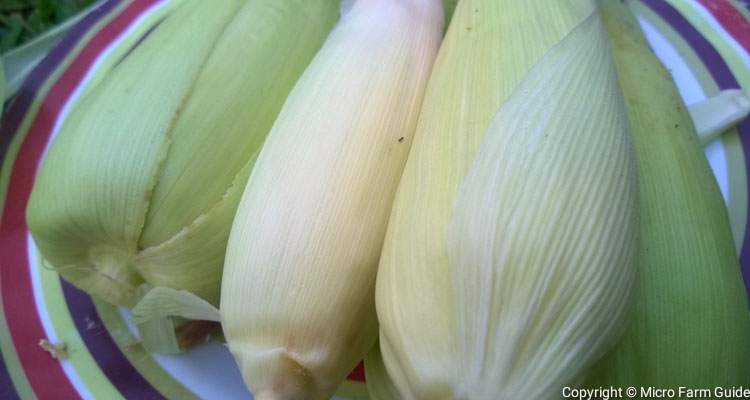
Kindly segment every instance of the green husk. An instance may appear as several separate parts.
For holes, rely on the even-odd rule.
[[[641,214],[641,246],[639,258],[639,275],[634,318],[626,335],[617,348],[591,369],[586,384],[591,387],[614,387],[701,388],[727,387],[750,384],[750,322],[747,300],[730,229],[727,211],[698,139],[690,117],[669,74],[652,53],[628,7],[629,1],[607,0],[603,2],[604,17],[626,103],[638,162]]]
[[[145,294],[132,311],[132,320],[137,326],[143,341],[143,345],[148,351],[163,353],[177,353],[184,350],[180,345],[180,339],[192,345],[192,338],[188,337],[178,338],[175,327],[177,321],[184,322],[184,320],[219,322],[221,321],[219,310],[211,304],[199,297],[187,291],[161,287],[152,288],[147,283],[138,288]],[[210,331],[202,330],[201,333],[208,335]],[[204,329],[198,325],[193,326],[197,329]]]
[[[182,290],[177,290],[163,287],[151,288],[132,311],[133,317],[133,321],[137,324],[141,324],[153,319],[176,316],[188,319],[219,322],[221,321],[219,310],[211,304],[189,292]]]
[[[43,256],[72,284],[113,304],[132,306],[139,298],[137,288],[143,283],[186,290],[217,305],[224,253],[232,218],[255,158],[289,91],[321,44],[338,16],[338,0],[234,0],[217,3],[200,0],[185,0],[156,25],[151,33],[72,108],[42,162],[26,213],[30,231]]]
[[[184,350],[180,348],[178,339],[175,333],[175,328],[174,321],[170,318],[153,318],[137,323],[137,327],[141,338],[143,347],[150,351],[155,351],[164,354],[175,354]]]

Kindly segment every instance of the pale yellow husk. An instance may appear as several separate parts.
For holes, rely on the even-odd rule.
[[[494,114],[528,70],[544,53],[585,17],[587,3],[578,1],[525,1],[463,0],[457,6],[436,62],[428,87],[415,138],[393,208],[379,269],[376,296],[379,320],[381,324],[380,345],[390,372],[405,397],[438,398],[449,390],[445,385],[454,368],[448,355],[453,353],[455,345],[448,334],[454,309],[451,295],[440,288],[448,287],[447,250],[447,229],[459,185]]]
[[[262,150],[242,198],[230,237],[222,283],[221,309],[223,329],[229,345],[253,394],[260,399],[326,399],[374,343],[378,334],[373,295],[377,265],[395,190],[408,152],[426,84],[442,34],[443,13],[440,0],[359,0],[344,16],[291,93]]]
[[[41,165],[27,210],[27,220],[31,233],[43,256],[69,281],[89,293],[116,304],[132,306],[138,299],[138,288],[142,283],[188,290],[217,305],[225,247],[235,209],[259,148],[293,85],[324,40],[338,16],[338,0],[229,0],[218,3],[201,0],[184,0],[155,25],[152,32],[79,101],[64,120]]]
[[[594,13],[538,62],[503,105],[491,125],[460,190],[449,229],[448,252],[456,308],[457,374],[451,385],[457,398],[482,399],[558,399],[563,386],[571,384],[580,373],[615,343],[627,320],[635,274],[637,222],[637,179],[627,119],[605,33],[598,14]]]

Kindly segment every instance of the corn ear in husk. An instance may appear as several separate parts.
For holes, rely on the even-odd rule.
[[[142,294],[141,284],[187,290],[217,305],[225,248],[234,212],[257,153],[289,91],[323,41],[338,16],[337,0],[231,0],[218,3],[200,0],[183,0],[114,68],[72,108],[41,164],[27,210],[27,223],[41,254],[69,281],[80,288],[111,303],[132,306]]]
[[[253,395],[259,399],[328,399],[341,381],[373,345],[378,335],[373,293],[378,260],[394,193],[408,153],[424,89],[442,34],[442,0],[358,0],[344,16],[291,93],[264,146],[242,198],[230,237],[222,283],[221,311],[223,329],[230,348]]]
[[[466,174],[493,116],[527,73],[539,59],[592,13],[592,1],[503,0],[461,0],[456,8],[431,76],[412,148],[402,178],[391,215],[377,278],[376,299],[380,330],[380,345],[386,367],[404,399],[444,399],[455,395],[450,385],[455,379],[457,343],[454,329],[457,323],[457,304],[451,289],[451,275],[448,263],[448,228],[461,182]]]
[[[603,3],[603,13],[624,95],[638,162],[641,215],[641,246],[639,256],[638,287],[632,324],[618,347],[591,369],[587,384],[594,386],[636,386],[666,388],[702,388],[727,387],[750,384],[750,320],[745,289],[738,264],[727,213],[722,197],[703,152],[690,117],[669,74],[652,53],[628,7],[628,2],[608,0]]]
[[[615,343],[627,320],[635,274],[637,222],[637,189],[636,172],[623,100],[599,13],[593,13],[536,64],[497,113],[462,184],[448,233],[448,257],[457,318],[453,333],[457,338],[456,373],[451,386],[457,398],[484,399],[546,399],[559,397],[560,391]]]

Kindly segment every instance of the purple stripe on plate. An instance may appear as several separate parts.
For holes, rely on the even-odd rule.
[[[93,10],[72,27],[39,63],[32,70],[26,78],[4,113],[0,122],[0,164],[2,164],[10,144],[39,91],[49,77],[69,55],[71,50],[77,45],[89,29],[115,8],[123,0],[104,0],[101,5]]]
[[[740,263],[745,283],[745,287],[749,294],[750,299],[750,232],[747,231],[750,227],[750,211],[746,219],[745,233],[740,256]],[[750,177],[750,119],[746,118],[742,123],[738,124],[737,129],[743,149],[745,162],[745,167]],[[750,182],[748,182],[748,189],[750,192]]]
[[[696,53],[701,60],[706,66],[713,78],[721,89],[739,88],[739,85],[718,51],[694,27],[674,8],[666,0],[642,0],[642,2],[648,6],[677,31]]]
[[[164,399],[163,395],[157,390],[134,368],[122,352],[109,333],[102,322],[90,297],[66,281],[61,279],[64,296],[72,318],[81,337],[91,355],[104,374],[126,399],[148,400],[153,399]]]
[[[6,366],[2,360],[2,356],[0,353],[0,399],[9,400],[16,400],[20,399],[16,391],[11,378],[9,374]]]
[[[697,55],[721,90],[728,89],[740,88],[739,84],[726,63],[719,53],[704,36],[699,33],[677,10],[664,0],[641,0],[645,4],[655,12],[674,29],[680,34]],[[750,235],[747,231],[750,226],[750,211],[746,220],[745,230],[746,229],[740,254],[740,263],[746,290],[750,289]],[[744,154],[746,171],[750,171],[750,121],[746,120],[737,127]],[[750,189],[750,183],[747,188]]]
[[[120,58],[115,64],[115,67],[122,63],[128,56],[132,54],[133,51],[143,43],[148,36],[156,30],[167,17],[164,17],[159,20],[152,26],[148,28],[148,29]]]

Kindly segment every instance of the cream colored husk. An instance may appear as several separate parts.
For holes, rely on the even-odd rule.
[[[358,0],[343,17],[292,92],[270,134],[246,188],[230,236],[222,284],[221,309],[224,332],[248,386],[258,399],[327,399],[377,339],[377,327],[373,294],[377,265],[395,190],[410,146],[424,90],[441,37],[443,14],[440,0]]]

